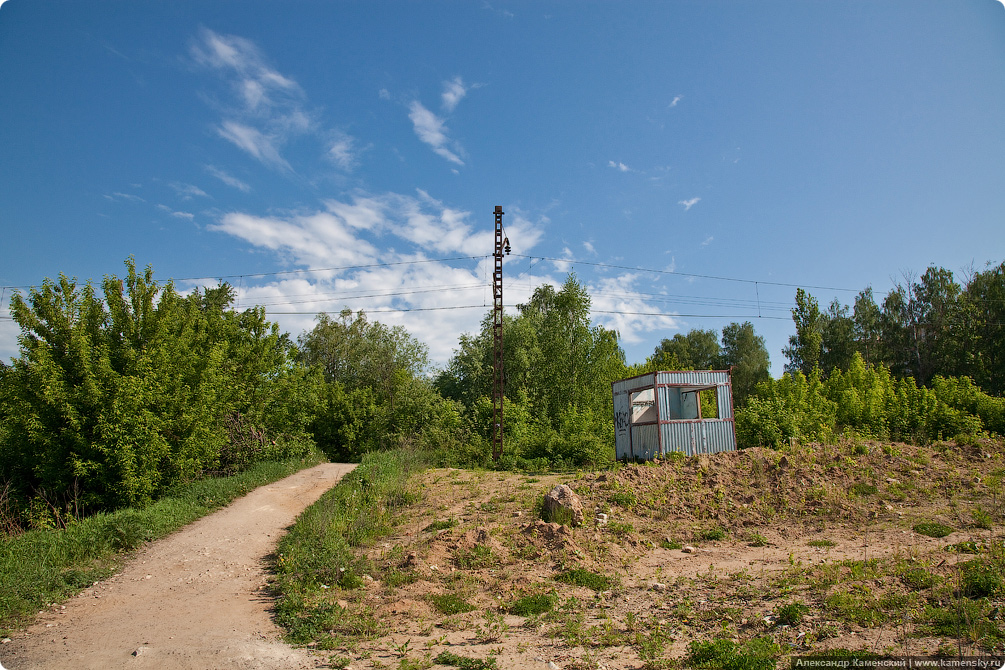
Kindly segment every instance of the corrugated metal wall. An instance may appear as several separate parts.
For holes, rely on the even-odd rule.
[[[676,451],[690,456],[736,450],[730,375],[723,371],[682,371],[678,372],[659,372],[617,381],[612,384],[615,416],[615,437],[616,457],[647,460]],[[720,417],[698,419],[698,395],[694,390],[701,387],[715,387]],[[642,418],[644,414],[632,406],[632,396],[636,395],[636,401],[652,398],[652,391],[644,393],[648,388],[654,390],[657,416],[653,417],[651,412],[645,412],[645,423],[634,423],[631,417]]]

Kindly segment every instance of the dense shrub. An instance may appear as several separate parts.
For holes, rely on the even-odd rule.
[[[29,511],[43,506],[55,511],[70,504],[79,513],[148,503],[175,483],[224,469],[232,471],[262,458],[303,455],[310,445],[304,429],[312,403],[299,380],[307,373],[293,362],[291,344],[265,317],[264,309],[230,310],[234,290],[225,285],[180,296],[171,283],[157,284],[149,267],[141,274],[130,259],[125,280],[109,275],[102,282],[103,300],[90,283],[82,286],[64,276],[31,289],[26,299],[17,293],[11,300],[11,314],[21,328],[20,355],[0,370],[0,482],[10,482],[28,521],[38,521]]]
[[[924,443],[940,439],[975,439],[985,435],[988,430],[1001,434],[1005,423],[1005,400],[988,396],[966,378],[935,378],[932,388],[918,387],[912,378],[894,378],[885,366],[867,366],[859,353],[855,353],[847,372],[835,369],[825,381],[817,368],[807,376],[801,372],[787,373],[780,379],[761,383],[745,408],[737,411],[736,426],[738,441],[741,446],[778,446],[793,438],[824,441],[830,441],[837,433],[849,431],[871,437]]]

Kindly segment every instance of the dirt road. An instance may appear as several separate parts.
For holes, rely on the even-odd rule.
[[[339,464],[322,464],[258,489],[226,507],[139,551],[119,574],[88,589],[56,610],[43,613],[36,624],[0,647],[0,662],[9,670],[84,668],[232,669],[315,668],[318,662],[308,652],[283,644],[269,614],[270,601],[266,594],[265,559],[295,517],[356,466]]]

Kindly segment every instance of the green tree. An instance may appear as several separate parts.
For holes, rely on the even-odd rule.
[[[738,408],[743,406],[758,384],[770,379],[770,361],[763,337],[756,335],[752,324],[748,321],[741,324],[733,322],[724,327],[722,333],[722,351],[719,362],[720,367],[733,369],[731,377],[734,403]]]
[[[857,295],[854,303],[852,319],[855,344],[856,349],[862,356],[865,363],[870,364],[878,363],[881,359],[881,312],[874,299],[872,288],[869,287]]]
[[[816,299],[800,288],[796,294],[796,307],[791,310],[797,333],[789,338],[789,345],[783,349],[783,353],[789,361],[784,367],[787,372],[801,371],[806,376],[819,367],[822,350],[823,336],[822,328],[823,320]]]
[[[683,370],[704,370],[715,369],[721,366],[720,359],[721,354],[718,333],[714,330],[693,329],[686,334],[678,333],[671,338],[664,338],[656,348],[652,357],[653,361],[664,370],[678,369]],[[672,368],[667,366],[675,359],[677,366]]]
[[[4,427],[0,449],[0,479],[16,482],[22,497],[45,496],[58,501],[75,494],[87,510],[146,503],[173,483],[252,458],[234,445],[244,443],[230,427],[245,426],[257,435],[267,429],[295,430],[306,422],[287,408],[276,411],[276,389],[296,373],[289,356],[289,344],[257,309],[238,314],[228,309],[233,293],[226,285],[180,297],[171,284],[158,285],[149,267],[140,274],[130,258],[125,279],[108,276],[101,282],[105,300],[99,299],[92,284],[80,285],[64,276],[11,299],[12,316],[21,328],[20,355],[0,372],[0,422]],[[273,431],[274,443],[253,445],[255,459],[291,444]]]
[[[849,307],[834,299],[830,304],[826,313],[821,315],[821,350],[819,363],[821,370],[825,375],[834,369],[847,370],[851,363],[852,357],[856,350],[855,335],[855,324],[853,318],[849,316]]]

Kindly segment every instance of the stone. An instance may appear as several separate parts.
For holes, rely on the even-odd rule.
[[[544,498],[544,511],[546,518],[556,521],[568,519],[570,524],[574,527],[582,525],[584,520],[584,512],[582,502],[569,486],[562,484],[554,487]]]
[[[697,549],[691,545],[687,545],[682,548],[682,552],[687,553],[697,553]]]

